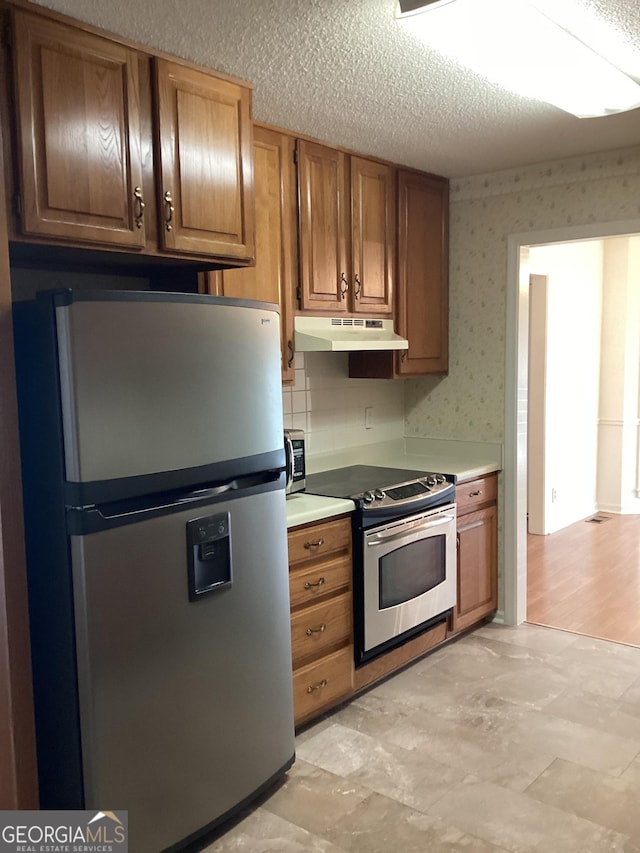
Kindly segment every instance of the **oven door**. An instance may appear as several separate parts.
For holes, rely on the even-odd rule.
[[[456,518],[455,503],[364,531],[364,586],[363,591],[364,655],[384,643],[387,649],[389,641],[406,633],[443,614],[456,604]]]

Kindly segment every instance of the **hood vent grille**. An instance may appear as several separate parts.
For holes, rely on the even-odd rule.
[[[365,327],[365,322],[363,319],[345,318],[331,318],[331,326],[358,327]]]

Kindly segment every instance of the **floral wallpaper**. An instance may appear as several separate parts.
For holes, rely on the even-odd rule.
[[[407,380],[405,390],[405,435],[480,441],[504,441],[504,380],[506,305],[507,243],[509,234],[640,218],[640,145],[633,148],[590,155],[451,181],[450,201],[450,365],[449,376]]]

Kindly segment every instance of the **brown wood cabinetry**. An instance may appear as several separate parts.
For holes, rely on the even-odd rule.
[[[408,350],[396,352],[351,353],[349,361],[349,372],[352,377],[388,378],[447,373],[448,366],[448,180],[407,170],[398,170],[398,271],[395,304],[396,332],[409,340]]]
[[[255,238],[255,266],[241,269],[202,273],[201,289],[207,293],[271,302],[280,305],[282,368],[283,381],[288,382],[294,379],[293,297],[296,272],[296,232],[295,169],[293,155],[295,140],[289,135],[256,125],[254,132]]]
[[[250,260],[254,254],[254,225],[250,106],[250,91],[245,87],[184,65],[155,58],[155,76],[158,116],[157,124],[159,160],[158,164],[160,201],[163,212],[160,224],[163,248],[180,252]]]
[[[254,214],[250,106],[251,90],[248,85],[166,57],[152,56],[82,25],[76,26],[22,9],[12,9],[18,183],[15,194],[20,239],[124,250],[136,249],[139,254],[202,260],[238,266],[254,261]]]
[[[346,169],[346,155],[339,150],[300,139],[297,144],[299,223],[300,280],[300,307],[307,310],[335,312],[346,311],[349,282],[347,278],[347,255],[348,189]]]
[[[289,532],[289,548],[294,710],[296,725],[305,722],[353,693],[353,640],[351,578],[352,574],[351,525],[348,516],[295,528]]]
[[[300,309],[313,312],[387,314],[392,312],[395,247],[395,170],[392,166],[363,158],[348,155],[334,148],[299,139],[298,149],[299,238],[300,254]]]
[[[497,607],[497,539],[498,529],[497,506],[497,475],[492,474],[485,477],[459,484],[456,489],[457,517],[457,602],[453,612],[452,627],[454,632],[470,627],[495,611]]]
[[[399,225],[397,331],[408,339],[409,347],[404,357],[399,354],[398,375],[406,376],[448,372],[448,228],[449,186],[446,180],[408,171],[399,171],[398,176],[398,213]]]
[[[28,234],[126,247],[143,247],[146,240],[142,204],[142,175],[138,59],[136,52],[115,42],[22,10],[14,10],[14,55],[21,193],[20,200],[22,229]]]
[[[393,290],[396,247],[395,182],[395,169],[390,166],[362,158],[350,156],[351,185],[351,231],[352,281],[350,290],[352,310],[356,312],[390,314],[393,309]]]

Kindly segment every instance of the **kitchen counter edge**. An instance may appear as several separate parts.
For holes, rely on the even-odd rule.
[[[304,494],[299,492],[287,495],[286,506],[287,525],[288,529],[328,518],[353,512],[355,505],[352,500]]]

